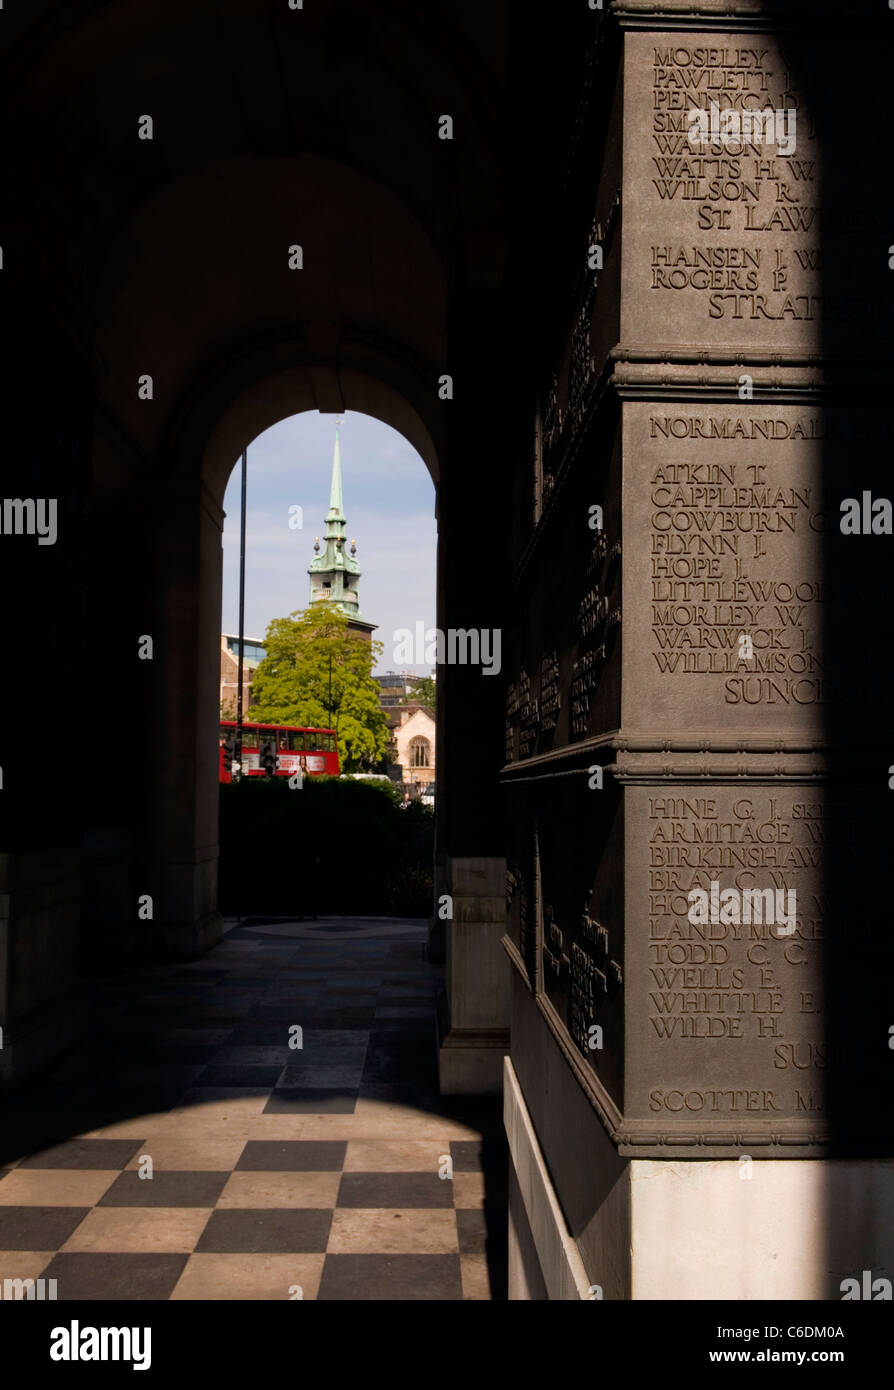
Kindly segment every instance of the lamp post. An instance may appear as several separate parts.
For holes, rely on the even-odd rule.
[[[242,774],[242,744],[243,698],[245,576],[246,520],[247,464],[247,450],[242,451],[240,539],[239,609],[237,719],[236,723],[234,769],[240,781]]]

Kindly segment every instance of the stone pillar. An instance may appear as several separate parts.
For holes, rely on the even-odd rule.
[[[144,514],[145,460],[109,414],[104,412],[96,419],[92,444],[92,485],[86,564],[86,608],[90,615],[75,675],[87,699],[88,711],[83,748],[90,751],[82,760],[81,797],[84,834],[82,858],[83,880],[81,932],[81,967],[98,974],[129,953],[138,934],[138,887],[135,877],[135,852],[144,797],[140,779],[145,765],[151,783],[155,778],[153,762],[149,761],[140,712],[145,691],[145,666],[139,659],[138,640],[142,631],[140,593],[147,570],[147,548],[158,540],[152,531],[143,537],[136,519]]]
[[[446,967],[446,996],[439,1020],[439,1087],[444,1094],[500,1093],[503,1057],[508,1049],[508,995],[509,977],[501,942],[505,929],[505,860],[494,857],[450,857],[446,866],[447,891],[453,905],[447,938]]]
[[[505,919],[504,837],[497,780],[502,756],[502,686],[506,569],[493,536],[500,517],[506,515],[504,439],[498,414],[488,406],[504,387],[499,347],[505,327],[498,295],[467,292],[452,299],[449,367],[454,383],[454,399],[445,403],[447,454],[439,487],[439,579],[438,624],[447,641],[445,664],[438,666],[438,851],[443,857],[443,883],[450,902],[446,928],[446,990],[439,1013],[439,1076],[444,1093],[500,1093],[502,1060],[508,1045],[508,969],[501,945]],[[481,660],[450,659],[450,631],[475,634]]]
[[[220,937],[221,919],[217,908],[219,656],[222,510],[200,480],[160,480],[150,514],[154,529],[153,568],[155,588],[149,592],[144,633],[153,639],[153,659],[144,663],[146,727],[151,731],[143,774],[150,797],[146,812],[146,847],[138,866],[138,891],[152,897],[153,918],[139,923],[138,950],[149,955],[199,956]]]
[[[90,637],[85,575],[89,528],[89,381],[83,365],[43,299],[46,275],[38,272],[30,284],[25,269],[33,249],[23,239],[3,249],[17,269],[0,274],[0,306],[6,336],[16,345],[3,373],[4,473],[0,535],[0,584],[5,595],[4,676],[0,691],[0,1090],[28,1081],[64,1052],[85,1027],[77,986],[82,885],[81,864],[84,788],[97,774],[92,726],[85,722],[87,707],[82,669]]]
[[[435,850],[433,872],[433,904],[428,926],[427,957],[433,962],[444,963],[446,956],[447,926],[448,895],[447,880],[443,856],[440,852],[437,840],[437,823],[435,837]],[[434,813],[437,815],[437,804]]]
[[[544,368],[535,464],[545,497],[518,573],[507,714],[514,744],[504,780],[510,800],[508,956],[512,962],[512,1088],[506,1099],[517,1216],[509,1281],[519,1297],[581,1298],[560,1257],[569,1237],[602,1298],[841,1299],[845,1279],[891,1271],[894,1192],[887,987],[894,962],[885,917],[893,624],[885,584],[890,507],[873,530],[871,500],[891,491],[876,461],[894,427],[879,381],[892,302],[891,272],[872,259],[878,164],[863,150],[852,165],[835,114],[852,103],[815,79],[828,61],[828,37],[774,33],[774,4],[699,25],[667,5],[660,16],[616,5],[581,107],[571,170],[598,169],[587,216],[579,218],[580,265],[596,247],[595,275],[580,279],[556,318],[574,327]],[[690,139],[688,111],[717,103],[732,119],[754,107],[774,118],[730,146],[708,130],[704,149]],[[852,36],[840,58],[846,93],[883,91],[872,45]],[[855,215],[847,232],[834,210],[845,170]],[[843,538],[839,521],[848,495],[861,525]],[[601,123],[586,104],[615,93]]]
[[[45,1068],[84,1034],[85,1022],[77,981],[81,881],[78,848],[30,850],[0,856],[0,1081],[0,1091],[19,1084]]]
[[[446,720],[447,693],[441,672],[436,672],[436,780],[433,891],[432,915],[429,920],[427,950],[428,958],[434,962],[443,963],[445,959],[448,925],[446,897],[448,893],[445,859],[445,842],[446,818],[441,809],[446,803],[446,787],[449,779],[446,763],[447,731]],[[444,598],[446,539],[441,530],[440,484],[436,484],[436,498],[435,513],[438,523],[437,564],[437,626],[443,626],[442,620],[446,607]]]

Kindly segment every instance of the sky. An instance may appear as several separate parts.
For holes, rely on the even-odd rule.
[[[395,631],[423,621],[427,629],[435,625],[436,535],[434,486],[422,459],[400,433],[370,416],[348,411],[340,428],[344,512],[348,540],[356,539],[361,575],[359,590],[362,616],[379,627],[372,637],[386,646],[373,671],[404,669],[430,674],[431,666],[394,659]],[[336,416],[308,411],[275,424],[249,444],[247,477],[245,637],[263,638],[270,620],[307,608],[309,593],[308,565],[313,558],[314,536],[322,537],[329,498]],[[221,632],[238,633],[238,601],[241,468],[236,463],[225,494],[223,605]],[[290,506],[302,508],[302,529],[289,529]]]

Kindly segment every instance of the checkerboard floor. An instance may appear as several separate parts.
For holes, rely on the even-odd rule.
[[[424,959],[425,924],[404,919],[322,919],[305,923],[251,917],[229,927],[222,943],[199,962],[145,968],[89,985],[90,1039],[37,1085],[5,1102],[0,1144],[0,1278],[56,1278],[58,1300],[103,1299],[503,1299],[506,1295],[506,1156],[498,1099],[441,1098],[436,1081],[435,1010],[440,971]]]

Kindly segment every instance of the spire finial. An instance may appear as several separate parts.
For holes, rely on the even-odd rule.
[[[332,475],[330,495],[330,505],[326,523],[333,521],[344,524],[342,493],[342,477],[338,426],[342,421],[342,417],[336,417],[336,427],[333,454]]]

